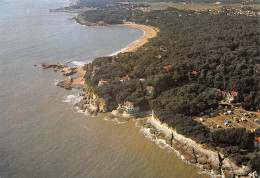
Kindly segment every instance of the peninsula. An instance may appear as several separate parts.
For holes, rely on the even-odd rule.
[[[75,72],[80,72],[83,76],[78,79],[68,79],[66,86],[81,85],[83,99],[77,106],[84,112],[86,111],[94,115],[105,112],[111,112],[111,115],[121,115],[127,118],[141,118],[140,123],[149,128],[159,138],[165,139],[167,143],[173,142],[172,146],[191,163],[200,164],[206,169],[220,175],[224,175],[228,177],[239,176],[257,176],[260,172],[259,140],[260,134],[260,106],[259,75],[260,71],[259,50],[259,24],[258,9],[247,9],[247,14],[242,14],[243,10],[236,9],[224,6],[219,10],[181,10],[171,7],[161,10],[153,10],[149,4],[115,2],[111,3],[95,3],[81,0],[77,6],[97,9],[84,11],[76,17],[76,21],[85,25],[111,25],[128,23],[126,24],[146,30],[146,36],[138,43],[119,54],[114,56],[98,58],[81,68],[75,69]]]

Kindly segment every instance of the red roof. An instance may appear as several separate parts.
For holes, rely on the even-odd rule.
[[[101,80],[100,82],[99,80],[99,84],[108,84],[108,81]]]
[[[232,96],[237,96],[238,94],[238,92],[236,92],[232,91]]]
[[[125,100],[124,105],[127,105],[128,106],[133,104],[133,102],[127,101],[126,102]]]
[[[260,142],[260,137],[254,139],[259,142]]]
[[[167,69],[172,67],[172,65],[166,65],[168,66],[163,66],[164,69]]]
[[[94,65],[93,70],[99,70],[100,68],[95,66]]]
[[[120,79],[125,80],[126,78],[129,82],[130,78],[127,74],[126,76]]]
[[[155,87],[151,86],[147,86],[146,89],[153,89]]]
[[[192,71],[192,74],[196,75],[198,72],[196,71]]]

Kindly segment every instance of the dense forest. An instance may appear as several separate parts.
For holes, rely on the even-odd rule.
[[[252,154],[243,155],[239,154],[239,150],[253,151],[253,140],[256,133],[236,128],[228,129],[215,132],[210,132],[208,128],[194,120],[193,117],[206,110],[217,107],[222,96],[218,89],[225,91],[234,91],[239,93],[239,101],[245,109],[260,110],[260,59],[259,46],[260,42],[259,17],[237,16],[230,16],[223,14],[212,15],[205,13],[197,15],[193,10],[183,11],[168,7],[168,10],[145,13],[141,11],[118,12],[96,11],[87,11],[84,16],[94,22],[106,20],[109,13],[114,14],[109,18],[115,18],[119,24],[124,19],[140,24],[151,25],[160,29],[157,37],[152,39],[145,45],[134,52],[126,53],[111,57],[96,58],[92,63],[86,65],[85,69],[89,72],[84,76],[87,82],[99,96],[105,98],[107,103],[122,103],[126,101],[132,101],[136,105],[140,106],[141,110],[154,110],[156,116],[163,122],[176,129],[177,132],[191,138],[199,143],[205,143],[212,147],[225,148],[223,153],[239,165],[247,164],[255,171],[255,166],[260,160],[259,156]],[[99,80],[108,81],[109,85],[98,87]],[[147,93],[147,86],[153,87],[155,92],[149,95]],[[127,76],[131,79],[120,83],[118,79]],[[111,24],[117,23],[110,19]]]
[[[146,2],[150,3],[157,2],[170,2],[177,3],[181,2],[192,3],[213,3],[220,2],[225,4],[236,3],[242,3],[242,2],[258,4],[260,3],[260,0],[254,0],[250,1],[244,0],[80,0],[80,3],[78,3],[78,6],[95,7],[101,7],[106,4],[109,3],[126,2],[135,2],[133,3],[140,2]]]

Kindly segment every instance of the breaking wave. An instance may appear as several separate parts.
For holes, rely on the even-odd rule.
[[[167,148],[172,149],[172,147],[166,143],[166,141],[162,139],[158,139],[155,134],[151,134],[150,130],[152,129],[148,128],[142,128],[141,127],[140,132],[145,135],[145,137],[154,142],[161,148],[163,149]]]
[[[106,121],[109,121],[114,122],[118,124],[123,124],[127,122],[122,122],[118,121],[118,119],[117,118],[111,119],[106,118],[108,117],[104,117],[105,122]]]
[[[55,79],[54,82],[55,87],[60,81],[59,79]]]
[[[170,145],[166,143],[166,141],[162,139],[158,139],[155,134],[153,134],[149,131],[151,130],[150,128],[146,128],[141,126],[138,126],[138,121],[137,123],[136,121],[135,126],[140,127],[142,128],[139,130],[145,137],[151,141],[155,142],[155,144],[159,146],[159,147],[163,149],[167,149],[171,150],[175,152],[177,156],[181,158],[181,160],[187,164],[190,164],[185,158],[184,156],[180,154],[177,150],[173,149]]]
[[[65,97],[63,101],[64,102],[74,104],[74,105],[80,102],[83,98],[82,96],[74,95],[69,95]]]
[[[88,63],[81,61],[73,61],[69,63],[76,65],[77,66],[83,66]]]

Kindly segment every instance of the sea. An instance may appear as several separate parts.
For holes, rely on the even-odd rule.
[[[120,26],[88,27],[80,25],[71,20],[76,14],[61,12],[52,12],[48,10],[65,6],[69,4],[69,0],[0,0],[0,7],[0,174],[0,178],[62,177],[164,177],[188,178],[197,177],[210,177],[197,166],[188,163],[162,140],[156,139],[149,133],[149,129],[139,126],[135,120],[121,121],[115,118],[111,120],[103,115],[93,117],[78,111],[74,105],[79,99],[77,89],[67,91],[54,85],[59,81],[65,79],[60,73],[52,70],[42,70],[39,65],[46,62],[70,63],[74,65],[82,65],[89,62],[98,57],[112,55],[122,50],[132,43],[138,40],[144,35],[142,30],[130,27]]]

